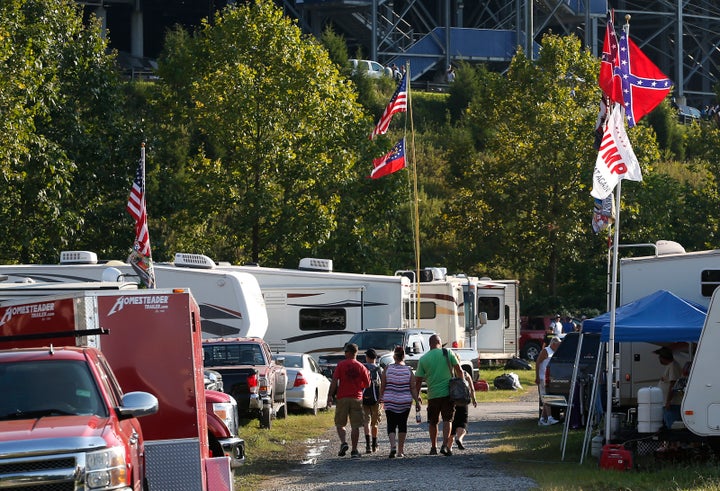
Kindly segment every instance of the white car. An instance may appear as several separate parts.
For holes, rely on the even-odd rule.
[[[348,59],[352,67],[352,74],[361,73],[370,78],[380,78],[387,75],[392,76],[388,74],[389,70],[379,63],[371,60]]]
[[[313,414],[317,414],[318,410],[327,408],[327,403],[330,380],[322,372],[316,361],[309,355],[305,353],[294,353],[286,352],[277,354],[276,356],[285,358],[284,365],[287,371],[286,400],[288,404],[300,409],[309,411]]]

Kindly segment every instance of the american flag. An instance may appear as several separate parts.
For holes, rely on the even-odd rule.
[[[407,109],[407,71],[403,76],[399,84],[388,105],[385,109],[381,117],[373,131],[369,139],[373,139],[375,136],[385,134],[387,131],[393,115],[399,112],[405,112]]]
[[[138,165],[128,201],[127,206],[127,211],[136,220],[135,230],[136,234],[135,243],[135,247],[138,252],[144,256],[150,257],[151,253],[145,201],[144,170],[144,163],[142,158]]]

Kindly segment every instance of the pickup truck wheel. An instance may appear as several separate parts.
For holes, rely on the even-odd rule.
[[[260,426],[263,428],[270,429],[271,427],[271,412],[270,407],[268,407],[264,406],[261,412],[260,419]]]
[[[537,342],[530,341],[525,344],[521,353],[521,357],[527,360],[531,361],[535,361],[543,347]]]
[[[286,396],[287,395],[283,394],[283,398],[280,404],[281,404],[277,412],[277,418],[280,419],[285,419],[287,415],[287,407]]]
[[[220,457],[224,456],[224,451],[221,444],[218,440],[212,433],[208,432],[208,441],[211,457]]]

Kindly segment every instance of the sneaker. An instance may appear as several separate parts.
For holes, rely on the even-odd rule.
[[[349,448],[349,445],[346,443],[342,443],[339,451],[338,454],[339,457],[345,456]]]
[[[357,450],[353,450],[351,453],[351,458],[360,458],[361,456],[361,455]]]
[[[451,456],[452,454],[452,452],[450,448],[444,445],[442,447],[441,445],[440,453],[446,456]]]
[[[389,458],[391,459],[396,458],[397,454],[395,449],[392,449],[389,454]]]
[[[557,420],[551,416],[549,416],[547,421],[548,421],[549,424],[552,425],[556,424],[560,422],[561,421]]]
[[[403,458],[405,457],[404,453],[397,453],[396,456],[398,458]]]
[[[465,446],[463,444],[460,440],[456,440],[456,442],[457,448],[461,450],[465,450]]]
[[[429,455],[437,455],[437,448],[435,447],[431,447],[431,451],[430,449]]]
[[[549,426],[550,424],[548,420],[545,420],[541,418],[540,419],[538,422],[538,426]]]

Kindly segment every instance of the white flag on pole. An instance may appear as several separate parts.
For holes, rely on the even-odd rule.
[[[608,118],[593,174],[593,188],[591,194],[594,198],[604,199],[611,194],[620,179],[627,179],[635,181],[642,181],[641,171],[639,163],[628,138],[624,125],[624,119],[620,107],[616,105]]]

